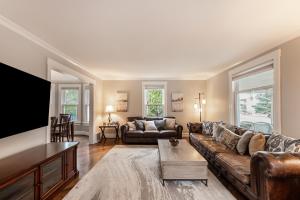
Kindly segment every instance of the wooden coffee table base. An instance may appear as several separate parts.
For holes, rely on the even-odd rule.
[[[163,182],[162,183],[163,186],[165,186],[165,181],[199,181],[203,183],[207,188],[208,186],[208,179],[162,179]]]

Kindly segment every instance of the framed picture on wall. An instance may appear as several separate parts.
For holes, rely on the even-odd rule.
[[[183,112],[183,93],[179,92],[172,92],[171,98],[172,112]]]
[[[128,112],[128,92],[124,91],[117,91],[116,104],[116,112]]]

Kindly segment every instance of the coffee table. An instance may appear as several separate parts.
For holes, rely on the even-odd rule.
[[[208,184],[208,176],[207,161],[202,157],[200,153],[195,150],[187,141],[183,139],[179,140],[179,144],[175,147],[172,146],[168,140],[160,139],[158,141],[159,155],[163,184],[163,186],[166,180],[199,180],[207,186]]]

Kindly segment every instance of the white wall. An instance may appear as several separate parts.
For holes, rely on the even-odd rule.
[[[281,71],[280,75],[281,83],[281,123],[282,127],[281,130],[282,134],[292,137],[300,139],[300,133],[299,129],[298,124],[300,120],[300,108],[299,104],[300,100],[300,95],[299,91],[300,85],[300,77],[299,79],[300,71],[300,37],[285,43],[276,48],[271,50],[281,49]],[[208,96],[207,115],[207,119],[212,121],[217,120],[229,121],[229,98],[228,85],[229,81],[228,74],[228,70],[212,78],[207,81],[207,92]],[[260,55],[253,58],[254,59],[262,55]]]
[[[47,80],[47,56],[67,66],[71,67],[77,71],[81,73],[87,74],[86,72],[71,64],[41,47],[19,35],[0,25],[0,62],[4,63],[39,77]],[[47,140],[46,135],[46,127],[34,130],[12,136],[6,138],[0,139],[0,158],[2,158],[28,148],[33,147],[37,145],[46,143]],[[27,120],[25,119],[20,119],[16,118],[16,127],[19,120]],[[98,106],[102,106],[99,103]]]
[[[193,106],[195,102],[194,98],[198,97],[198,93],[202,92],[206,93],[206,81],[202,81],[168,80],[167,83],[167,115],[176,117],[178,123],[182,124],[186,132],[186,123],[190,121],[199,121],[199,113],[194,112]],[[128,112],[120,113],[116,113],[112,114],[112,118],[122,123],[126,123],[127,117],[134,116],[142,116],[142,80],[120,81],[111,80],[109,81],[103,81],[103,108],[108,104],[115,105],[115,99],[117,91],[119,90],[128,92],[129,96]],[[172,112],[171,105],[171,92],[182,92],[184,95],[184,112]],[[108,121],[105,113],[103,116],[103,121]]]

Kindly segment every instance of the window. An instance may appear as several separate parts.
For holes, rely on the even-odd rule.
[[[234,92],[236,100],[235,103],[235,117],[237,125],[245,128],[266,133],[271,133],[273,126],[274,121],[273,118],[273,69],[272,64],[258,71],[249,74],[245,74],[242,76],[234,78],[233,85],[234,83]]]
[[[143,115],[147,117],[162,117],[166,115],[166,83],[164,82],[143,82]]]
[[[90,119],[90,89],[88,85],[86,85],[84,86],[83,101],[83,122],[88,123],[89,123]]]
[[[81,89],[80,85],[76,86],[68,85],[70,86],[60,85],[60,98],[61,96],[60,103],[60,113],[69,114],[71,114],[71,120],[77,122],[81,120],[80,118],[80,114],[81,104],[80,106],[81,100]]]

